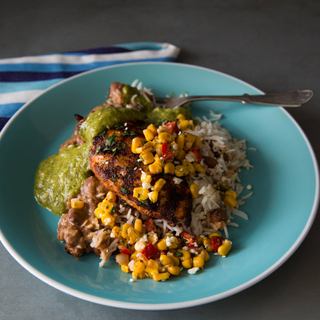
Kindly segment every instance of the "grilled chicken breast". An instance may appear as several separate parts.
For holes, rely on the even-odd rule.
[[[138,187],[142,187],[141,176],[141,170],[148,173],[148,166],[139,161],[139,154],[135,154],[131,152],[132,138],[137,137],[144,138],[142,130],[146,125],[142,122],[128,122],[125,130],[124,126],[115,126],[118,128],[107,129],[103,132],[94,138],[93,146],[90,152],[90,165],[92,170],[96,176],[104,185],[108,189],[113,192],[124,201],[141,212],[157,219],[164,219],[172,226],[181,221],[188,227],[191,221],[192,197],[189,187],[185,179],[178,185],[174,183],[172,175],[166,176],[166,183],[160,191],[158,201],[153,203],[149,200],[141,202],[133,196],[133,190]],[[163,174],[152,175],[152,186],[159,178],[164,178]]]

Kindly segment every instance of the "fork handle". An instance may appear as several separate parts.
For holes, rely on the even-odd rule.
[[[266,105],[274,106],[293,107],[299,107],[303,104],[309,101],[314,95],[313,91],[309,90],[292,90],[294,91],[289,91],[277,93],[261,95],[251,95],[245,94],[241,96],[189,96],[189,101],[205,101],[210,100],[229,101],[242,102],[243,104],[247,104],[252,103]]]

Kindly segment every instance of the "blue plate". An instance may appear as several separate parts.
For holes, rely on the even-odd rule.
[[[1,210],[0,215],[1,241],[14,258],[26,269],[41,280],[58,289],[79,298],[101,304],[123,308],[153,310],[158,309],[173,309],[194,306],[214,301],[229,296],[247,288],[269,275],[290,257],[306,236],[315,218],[318,202],[318,169],[314,154],[306,137],[298,125],[285,110],[279,107],[267,107],[227,102],[211,102],[195,103],[191,109],[194,116],[208,115],[209,110],[224,114],[221,124],[240,140],[246,139],[249,147],[256,147],[258,151],[248,150],[248,156],[255,169],[241,172],[242,185],[252,184],[254,194],[242,208],[251,217],[248,221],[236,218],[239,228],[229,228],[234,250],[225,258],[212,256],[204,270],[194,275],[183,274],[160,283],[147,279],[131,283],[129,275],[122,272],[113,258],[104,268],[99,268],[99,257],[93,254],[81,257],[78,261],[64,252],[64,244],[57,239],[56,232],[59,218],[38,205],[33,196],[33,180],[36,169],[40,161],[58,150],[60,144],[70,136],[75,126],[74,113],[86,115],[92,108],[103,103],[109,86],[114,81],[130,83],[137,78],[148,88],[152,88],[156,97],[172,93],[179,94],[186,91],[191,95],[221,95],[260,94],[259,90],[237,79],[215,71],[187,65],[167,63],[128,64],[100,69],[71,78],[51,88],[23,107],[9,122],[1,133],[0,148],[0,194]]]

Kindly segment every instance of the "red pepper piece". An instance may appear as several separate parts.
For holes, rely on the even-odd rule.
[[[132,252],[128,249],[126,248],[119,251],[124,254],[132,255]]]
[[[193,236],[188,233],[184,232],[183,232],[180,234],[183,239],[187,240],[186,246],[192,249],[197,250],[198,250],[198,245],[199,247],[196,237]]]
[[[196,157],[197,161],[197,163],[201,164],[200,163],[202,159],[201,156],[198,151],[200,150],[198,149],[197,149],[193,147],[189,149],[191,150],[189,151],[193,152]]]
[[[177,122],[175,121],[170,121],[166,123],[165,126],[166,127],[168,128],[168,131],[171,135],[174,132],[178,133],[179,131],[179,127],[178,129]]]
[[[221,237],[213,237],[211,238],[213,250],[215,252],[217,252],[219,247],[223,244],[223,238]]]
[[[166,140],[162,145],[162,156],[164,160],[168,160],[172,158],[174,158],[174,154],[173,153],[170,149],[168,145],[168,143]]]
[[[153,219],[151,218],[149,219],[144,222],[146,229],[146,233],[148,233],[152,231],[156,231],[156,229],[153,223]]]
[[[152,258],[153,259],[157,258],[160,254],[158,250],[156,249],[152,243],[150,243],[143,249],[142,253],[148,260]]]

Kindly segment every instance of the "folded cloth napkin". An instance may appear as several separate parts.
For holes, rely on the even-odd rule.
[[[160,61],[175,61],[180,51],[178,47],[167,43],[140,42],[134,43],[116,45],[105,47],[72,52],[51,54],[14,58],[0,59],[0,131],[13,114],[27,102],[51,86],[65,79],[80,73],[102,67],[131,62]]]

